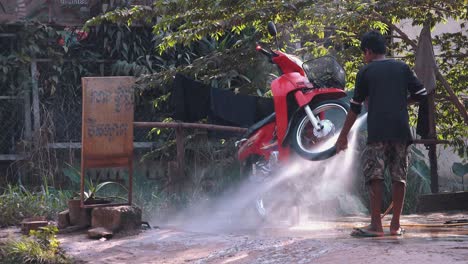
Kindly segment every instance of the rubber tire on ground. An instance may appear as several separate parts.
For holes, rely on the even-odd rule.
[[[308,160],[315,161],[324,160],[329,158],[336,154],[336,148],[334,145],[326,150],[319,152],[309,152],[300,147],[298,140],[297,134],[299,127],[301,123],[304,118],[308,118],[305,112],[306,111],[302,111],[301,115],[297,118],[295,123],[291,132],[291,146],[294,151],[302,157]],[[311,107],[313,113],[316,114],[316,110],[326,105],[332,105],[343,108],[345,111],[345,117],[349,109],[349,105],[346,103],[339,100],[327,100],[319,103]]]

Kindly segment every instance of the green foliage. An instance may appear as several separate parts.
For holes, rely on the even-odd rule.
[[[14,240],[8,241],[5,245],[0,248],[0,254],[1,258],[0,263],[18,263],[41,264],[62,264],[71,263],[71,260],[66,257],[64,253],[60,248],[60,244],[56,237],[58,230],[56,226],[46,226],[48,227],[43,227],[38,230],[30,230],[30,237],[25,236],[18,240]]]
[[[84,197],[84,201],[91,200],[103,199],[112,198],[117,198],[124,199],[119,197],[114,197],[98,196],[98,193],[103,193],[103,188],[107,186],[112,187],[110,186],[115,186],[125,191],[127,191],[126,187],[120,183],[111,181],[99,182],[99,178],[95,181],[85,178],[84,182],[85,184],[85,189],[83,193]],[[78,169],[67,163],[66,162],[67,167],[63,169],[63,174],[74,184],[79,186],[81,183],[81,173]],[[78,195],[79,198],[79,192]]]
[[[458,19],[465,29],[468,16],[468,10],[464,1],[455,0],[415,1],[402,0],[356,1],[301,0],[289,1],[274,0],[268,1],[180,0],[174,1],[158,0],[151,6],[135,6],[128,10],[122,9],[114,11],[88,21],[87,26],[108,22],[125,24],[140,23],[152,26],[154,34],[158,40],[156,44],[160,53],[185,47],[190,48],[208,38],[220,44],[228,33],[240,39],[246,31],[253,32],[250,47],[219,50],[213,50],[211,54],[199,59],[200,64],[195,60],[183,67],[178,67],[168,72],[159,72],[142,79],[142,85],[148,84],[154,88],[152,84],[157,83],[156,87],[168,83],[176,71],[185,72],[214,86],[219,85],[219,77],[226,76],[234,70],[237,76],[246,76],[251,79],[249,74],[261,72],[245,65],[258,63],[256,54],[247,50],[253,50],[253,41],[272,42],[266,31],[267,21],[276,21],[279,31],[279,38],[283,49],[293,53],[301,54],[304,59],[329,53],[336,56],[345,66],[348,76],[347,88],[351,89],[354,85],[355,74],[361,65],[361,52],[358,48],[360,35],[364,32],[373,29],[400,37],[394,26],[407,18],[415,25],[443,23],[450,19]],[[459,98],[466,96],[468,62],[465,48],[468,44],[467,37],[460,32],[441,35],[434,39],[435,48],[441,50],[438,60],[439,66]],[[460,155],[466,155],[466,144],[467,126],[451,102],[447,100],[447,92],[440,84],[437,88],[437,131],[439,138],[453,141]],[[407,41],[391,43],[390,53],[405,55],[402,59],[412,65],[414,58],[413,49]],[[210,68],[209,58],[217,58],[223,61]],[[218,87],[232,87],[228,81]],[[240,69],[234,69],[235,65],[241,65]],[[249,93],[257,90],[249,87]],[[411,122],[416,122],[413,114]],[[235,61],[236,56],[241,60]],[[252,82],[258,86],[262,84]]]
[[[19,224],[19,222],[26,218],[37,216],[44,216],[50,219],[54,219],[59,212],[64,210],[67,206],[67,200],[72,196],[71,192],[57,190],[51,187],[43,186],[40,191],[34,192],[28,190],[21,185],[12,186],[11,184],[3,188],[0,194],[0,226],[6,226]]]
[[[452,172],[456,175],[463,178],[464,176],[468,174],[468,163],[462,164],[464,163],[455,162],[452,166]]]
[[[130,28],[126,26],[120,26],[105,24],[92,28],[86,39],[79,41],[66,41],[68,39],[76,38],[73,27],[69,31],[32,21],[28,21],[21,25],[5,26],[3,30],[17,33],[14,39],[0,43],[0,72],[4,73],[0,77],[0,93],[5,94],[11,94],[16,95],[28,90],[31,82],[30,63],[33,59],[50,59],[50,61],[38,62],[39,77],[37,82],[41,88],[41,96],[45,97],[43,101],[47,105],[47,99],[53,99],[57,96],[68,96],[72,102],[80,102],[81,77],[101,75],[131,75],[138,76],[142,74],[148,74],[172,64],[171,60],[154,55],[154,41],[150,28]],[[65,38],[65,43],[62,47],[57,40]],[[12,41],[16,45],[7,45]]]

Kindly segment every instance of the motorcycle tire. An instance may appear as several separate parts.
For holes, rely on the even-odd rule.
[[[324,127],[319,131],[314,129],[305,111],[303,110],[293,127],[291,135],[291,147],[296,153],[307,160],[316,161],[328,159],[336,154],[336,149],[335,144],[337,137],[343,126],[349,109],[349,105],[339,100],[327,100],[312,106],[311,107],[313,114],[319,118],[321,123]]]

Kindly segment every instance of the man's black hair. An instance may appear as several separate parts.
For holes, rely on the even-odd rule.
[[[385,39],[379,32],[375,31],[370,31],[363,35],[360,46],[361,50],[364,51],[367,49],[371,50],[373,53],[378,54],[385,54],[386,52],[386,48]]]

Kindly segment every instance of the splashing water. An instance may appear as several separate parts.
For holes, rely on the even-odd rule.
[[[324,161],[309,161],[299,158],[292,161],[287,165],[273,172],[268,180],[260,183],[247,181],[239,188],[227,191],[224,195],[213,201],[203,201],[171,218],[169,223],[187,229],[199,231],[214,231],[236,229],[243,229],[249,220],[244,213],[247,208],[253,208],[254,200],[265,193],[272,192],[272,196],[268,202],[275,203],[285,199],[296,199],[289,196],[285,193],[277,192],[276,188],[288,182],[300,187],[296,190],[301,196],[299,206],[307,210],[301,210],[302,218],[317,219],[336,216],[341,213],[350,214],[362,213],[365,208],[350,192],[350,187],[356,172],[357,157],[358,153],[356,149],[359,127],[366,121],[367,113],[358,119],[350,132],[348,149]],[[337,138],[337,135],[329,139],[333,145]]]

